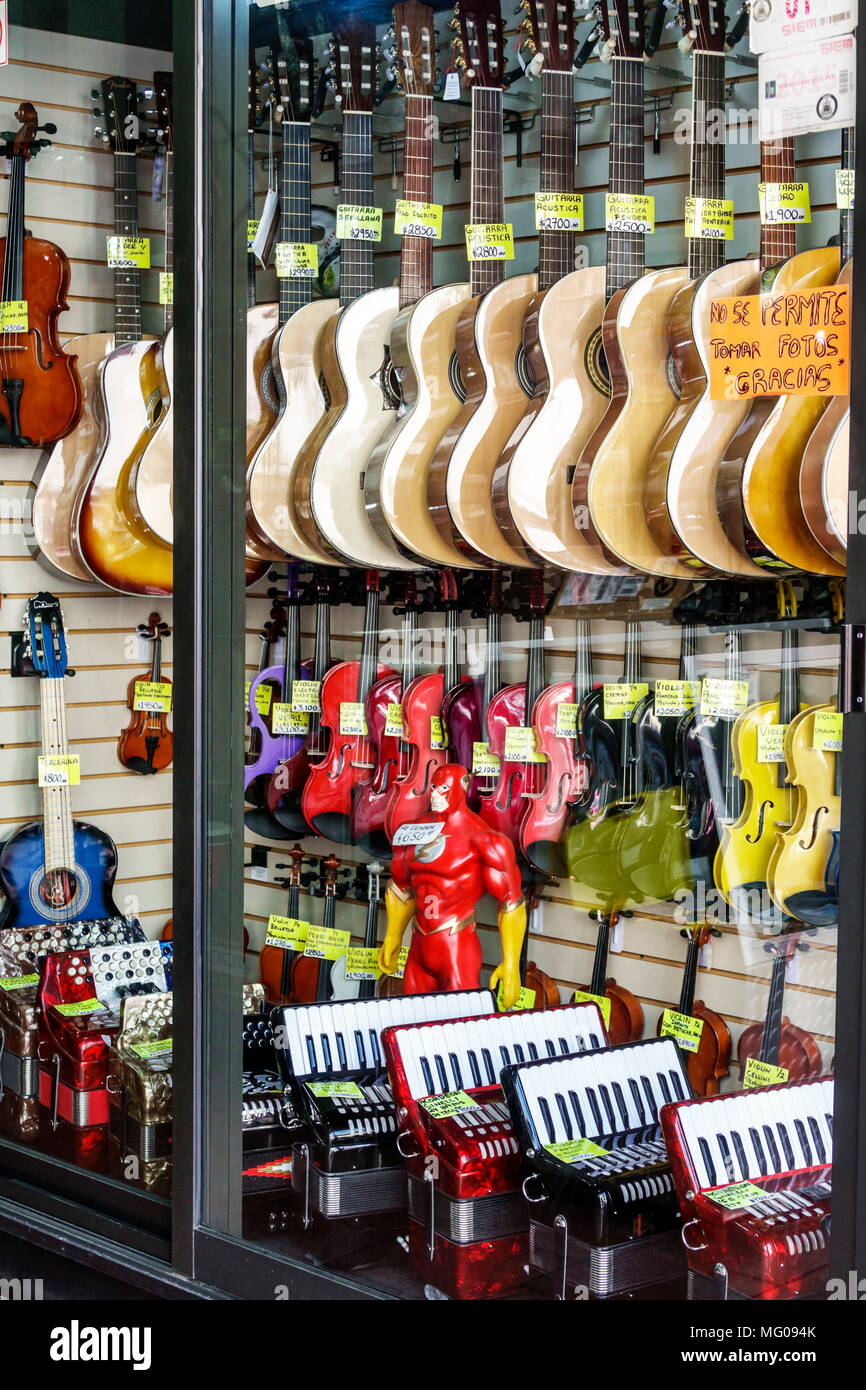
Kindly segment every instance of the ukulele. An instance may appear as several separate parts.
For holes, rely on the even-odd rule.
[[[704,924],[683,929],[680,934],[688,942],[680,998],[675,1010],[680,1014],[698,1019],[703,1024],[696,1051],[682,1050],[692,1091],[695,1096],[718,1095],[721,1081],[728,1075],[731,1050],[731,1035],[727,1024],[721,1016],[695,997],[701,950],[711,937],[722,933]],[[661,1036],[664,1018],[663,1010],[658,1019],[657,1036]]]
[[[417,566],[400,555],[391,539],[380,537],[367,516],[363,486],[366,464],[400,402],[389,351],[391,326],[400,304],[396,286],[375,289],[374,230],[361,212],[351,228],[359,234],[341,240],[340,314],[329,320],[322,342],[322,373],[330,406],[304,445],[296,465],[293,495],[298,526],[306,542],[334,557],[367,567],[410,569]],[[341,207],[371,209],[374,205],[374,166],[372,136],[372,111],[376,93],[376,39],[373,21],[351,19],[335,23],[331,73],[342,116]]]
[[[41,734],[40,775],[43,811],[42,819],[27,824],[12,835],[0,851],[0,881],[5,897],[0,927],[21,928],[115,917],[119,914],[112,893],[117,867],[117,850],[111,838],[98,828],[72,817],[70,789],[78,780],[78,764],[68,751],[64,678],[68,670],[67,648],[59,600],[49,593],[40,593],[29,601],[24,619],[27,653],[40,679]]]
[[[296,1002],[292,997],[292,968],[295,962],[304,953],[278,946],[265,944],[259,955],[259,979],[264,986],[268,1003],[275,1005],[284,1005]],[[288,886],[288,903],[286,915],[291,920],[298,920],[300,888],[311,881],[312,876],[303,874],[305,854],[301,845],[295,844],[290,851],[289,877],[283,884]]]
[[[18,133],[4,142],[3,152],[9,166],[9,195],[5,238],[0,239],[0,260],[2,264],[2,299],[5,313],[13,316],[1,333],[2,371],[0,378],[0,446],[45,447],[70,434],[78,424],[83,406],[82,385],[76,368],[77,356],[64,353],[57,332],[58,316],[69,308],[66,299],[71,278],[68,256],[54,243],[34,237],[25,230],[25,171],[29,160],[52,141],[37,138],[40,129],[54,134],[55,125],[39,126],[37,111],[31,102],[22,101],[14,118],[21,124]]]
[[[150,614],[147,624],[140,624],[137,630],[139,637],[151,643],[152,653],[150,672],[134,677],[128,684],[127,706],[133,712],[129,725],[121,734],[118,744],[118,756],[121,763],[135,772],[147,774],[163,770],[170,765],[173,755],[173,736],[168,727],[168,710],[171,704],[171,681],[163,677],[161,670],[161,655],[162,641],[171,634],[168,625],[162,622],[157,612]],[[166,707],[166,693],[164,689],[141,690],[142,685],[154,687],[168,687]]]
[[[744,1076],[747,1062],[751,1058],[787,1070],[787,1081],[812,1079],[822,1074],[823,1066],[820,1051],[811,1033],[794,1025],[783,1015],[784,995],[787,968],[797,949],[808,950],[807,944],[802,941],[803,929],[799,923],[794,923],[773,941],[765,944],[764,950],[773,957],[765,1022],[753,1024],[744,1029],[738,1042],[737,1057],[741,1081]]]
[[[110,589],[133,594],[171,595],[172,589],[172,549],[143,522],[134,503],[134,481],[139,462],[170,400],[159,342],[141,339],[140,270],[125,257],[115,270],[116,296],[120,299],[130,334],[98,364],[94,408],[102,424],[94,467],[73,506],[72,525],[81,558],[96,579]],[[138,195],[135,163],[139,140],[136,84],[109,79],[102,84],[105,128],[114,151],[123,161],[118,182],[115,221],[116,232],[123,237],[138,237]]]
[[[276,419],[250,456],[247,474],[247,523],[265,547],[311,563],[323,563],[329,558],[321,549],[307,544],[295,522],[293,503],[293,475],[299,447],[319,421],[326,407],[319,382],[322,335],[326,324],[338,314],[338,302],[332,298],[313,299],[314,273],[286,258],[295,255],[294,247],[311,245],[310,126],[317,88],[312,40],[288,37],[286,12],[280,10],[276,13],[282,47],[274,62],[282,121],[279,239],[276,248],[279,295],[277,329],[271,344],[271,364],[278,401]]]
[[[598,920],[598,927],[592,977],[586,992],[599,998],[606,997],[610,1000],[610,1019],[607,1030],[610,1045],[639,1040],[643,1036],[644,1019],[642,1007],[636,996],[624,987],[617,984],[615,978],[606,976],[611,930],[617,926],[621,915],[618,911],[607,913],[599,911],[590,915]]]
[[[333,964],[331,972],[331,993],[334,1000],[355,999],[370,999],[375,997],[377,981],[374,975],[378,974],[374,959],[372,971],[374,977],[360,980],[350,980],[346,977],[347,957],[344,953]],[[369,952],[375,952],[377,943],[380,885],[380,875],[385,869],[381,863],[374,861],[365,866],[368,878],[367,890],[368,902],[364,939],[364,948]]]
[[[437,531],[426,505],[428,471],[432,452],[460,405],[449,374],[456,317],[469,292],[467,285],[455,285],[433,290],[433,242],[428,235],[401,236],[399,309],[391,328],[391,360],[399,381],[401,405],[368,458],[364,475],[365,502],[370,521],[383,540],[394,540],[404,554],[441,565],[467,565],[457,549]],[[397,84],[405,99],[402,199],[430,205],[434,195],[433,148],[435,126],[433,88],[436,39],[431,8],[412,0],[394,6],[396,44],[395,71]]]
[[[302,811],[307,824],[313,832],[338,843],[350,843],[353,788],[373,777],[376,769],[377,750],[368,730],[365,705],[367,696],[374,683],[386,676],[396,677],[397,672],[377,662],[379,639],[379,576],[377,570],[368,570],[366,578],[366,605],[360,661],[343,661],[332,667],[323,678],[320,695],[321,705],[320,725],[330,733],[326,755],[309,772],[302,794]]]
[[[310,670],[310,661],[302,664],[315,685],[314,698],[304,702],[308,721],[308,729],[302,750],[307,769],[321,762],[327,751],[327,737],[321,727],[321,684],[332,664],[330,641],[330,613],[335,591],[329,570],[317,570],[314,580],[316,603],[316,621],[314,651]],[[298,821],[301,764],[297,753],[294,759],[278,764],[271,777],[266,798],[268,810],[276,822],[289,828]],[[302,821],[300,828],[306,830],[306,823]]]
[[[469,560],[523,566],[525,557],[508,543],[499,528],[493,511],[491,487],[496,462],[525,408],[529,393],[520,383],[513,365],[521,344],[523,320],[538,283],[535,275],[516,275],[505,281],[504,246],[502,258],[470,259],[470,299],[464,304],[456,326],[454,346],[466,401],[438,443],[429,467],[427,498],[431,516],[442,537]],[[502,83],[504,74],[503,34],[499,0],[459,0],[455,11],[459,47],[458,62],[472,82],[472,153],[471,224],[504,224]]]

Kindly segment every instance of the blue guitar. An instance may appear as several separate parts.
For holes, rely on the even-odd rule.
[[[6,896],[0,926],[6,929],[115,917],[119,914],[111,893],[117,869],[117,850],[109,835],[86,823],[72,819],[70,788],[79,781],[77,760],[68,754],[64,679],[67,669],[67,649],[59,600],[43,592],[30,600],[25,618],[28,654],[40,678],[42,754],[39,760],[39,778],[43,799],[43,818],[19,829],[0,850],[0,882]]]

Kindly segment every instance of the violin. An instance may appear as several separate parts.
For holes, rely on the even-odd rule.
[[[283,1005],[296,1002],[292,996],[292,967],[299,954],[293,950],[265,943],[259,955],[259,978],[270,1004]],[[301,885],[311,881],[313,875],[305,876],[302,872],[305,855],[303,848],[297,843],[290,851],[289,877],[283,884],[288,886],[287,918],[297,920],[299,916],[299,898]]]
[[[70,263],[65,253],[51,242],[33,237],[24,226],[25,167],[32,156],[52,142],[36,139],[40,129],[53,134],[57,128],[51,124],[39,127],[37,111],[30,101],[20,104],[15,117],[21,128],[14,137],[7,138],[2,151],[11,164],[6,238],[0,239],[2,266],[2,298],[5,326],[0,333],[0,445],[17,447],[44,447],[68,435],[79,423],[83,406],[83,391],[77,368],[77,356],[63,353],[57,331],[59,313],[68,310],[67,296],[70,280]]]
[[[272,650],[285,635],[286,609],[276,601],[272,605],[269,619],[260,635],[261,648],[257,674],[261,677],[269,665]],[[261,751],[261,726],[253,727],[249,705],[249,695],[252,682],[247,682],[245,698],[245,727],[246,733],[245,766],[249,766],[257,760]],[[258,697],[256,705],[265,726],[270,730],[272,717],[270,712],[274,698],[280,687],[276,680],[267,679],[260,682],[257,692]],[[258,788],[255,783],[251,789],[246,789],[245,798],[257,796]]]
[[[615,978],[606,976],[611,930],[617,926],[622,915],[618,910],[607,914],[600,911],[589,914],[591,918],[598,919],[598,928],[592,977],[586,992],[599,998],[605,997],[610,1000],[610,1017],[607,1029],[610,1044],[616,1044],[641,1039],[645,1022],[642,1007],[636,996],[625,987],[617,984]]]
[[[710,884],[712,879],[711,869],[718,846],[718,824],[709,773],[710,767],[718,764],[717,750],[712,738],[712,731],[715,721],[705,719],[700,713],[699,700],[700,682],[694,680],[695,646],[695,623],[687,622],[684,627],[680,666],[680,680],[690,681],[691,705],[677,719],[675,738],[675,774],[682,788],[687,846],[695,880]]]
[[[477,744],[485,745],[484,713],[500,686],[501,603],[501,571],[493,570],[490,574],[484,610],[486,617],[485,673],[483,679],[462,679],[451,686],[447,683],[442,705],[441,717],[448,742],[448,760],[471,770],[475,764],[475,748]],[[466,795],[467,805],[478,813],[482,792],[492,793],[496,782],[494,776],[473,772]],[[473,612],[474,617],[482,616],[481,612]]]
[[[764,951],[773,956],[768,1001],[764,1024],[751,1024],[741,1033],[737,1051],[740,1079],[744,1077],[747,1061],[753,1057],[765,1063],[786,1068],[789,1080],[812,1079],[822,1074],[823,1067],[820,1051],[811,1033],[791,1023],[783,1014],[784,991],[787,967],[796,950],[808,950],[808,945],[800,939],[805,931],[798,922],[789,927],[774,940],[765,944]],[[812,933],[815,928],[806,928],[806,932]]]
[[[699,1019],[703,1025],[696,1052],[685,1052],[689,1081],[695,1096],[709,1096],[718,1094],[721,1080],[728,1074],[731,1050],[731,1036],[727,1023],[720,1015],[695,998],[696,984],[701,951],[712,935],[722,935],[719,931],[705,924],[683,929],[680,933],[688,942],[681,993],[676,1012]],[[661,1036],[663,1013],[659,1016],[657,1035]]]
[[[331,975],[331,990],[333,999],[370,999],[375,996],[377,983],[376,977],[377,971],[375,958],[370,971],[371,977],[360,980],[348,980],[347,975],[347,957],[344,953],[333,964]],[[381,863],[374,861],[366,865],[368,905],[364,937],[364,949],[374,953],[377,943],[380,884],[380,877],[385,868]]]
[[[321,727],[321,684],[331,665],[330,614],[333,597],[332,581],[329,573],[323,570],[316,573],[314,584],[316,599],[316,622],[314,654],[312,660],[312,680],[317,688],[313,699],[301,702],[308,719],[308,729],[302,751],[307,771],[324,758],[327,746],[327,738]],[[300,812],[300,796],[299,773],[302,766],[301,755],[297,755],[286,764],[279,763],[272,775],[267,790],[267,809],[276,822],[288,829],[300,823],[300,828],[305,831],[306,825]]]
[[[173,756],[173,736],[168,727],[168,712],[171,702],[171,681],[163,677],[161,670],[161,642],[171,633],[168,625],[161,621],[160,615],[155,612],[150,614],[147,624],[140,624],[137,630],[140,637],[152,644],[151,671],[135,677],[128,683],[127,706],[132,712],[130,723],[120,736],[118,744],[118,757],[123,765],[140,774],[154,773],[169,766]],[[145,690],[146,686],[169,688]]]
[[[351,817],[354,788],[372,777],[376,771],[377,747],[369,733],[366,716],[366,697],[375,682],[387,676],[397,676],[395,670],[377,662],[379,639],[379,572],[371,568],[366,575],[366,598],[364,628],[360,661],[342,661],[328,671],[321,685],[321,726],[328,731],[329,741],[324,758],[310,769],[302,794],[302,811],[307,824],[313,832],[335,842],[350,843],[352,835]]]

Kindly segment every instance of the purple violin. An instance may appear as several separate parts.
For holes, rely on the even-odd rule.
[[[446,627],[446,690],[442,705],[443,726],[447,732],[449,751],[448,759],[469,769],[473,767],[474,745],[485,741],[484,714],[489,702],[500,688],[501,594],[500,571],[492,571],[485,606],[487,622],[486,631],[486,665],[484,679],[459,677],[459,668],[451,679],[457,663],[454,657],[449,661],[448,629]],[[472,778],[466,800],[473,811],[479,812],[482,794],[493,792],[497,776],[476,774]]]

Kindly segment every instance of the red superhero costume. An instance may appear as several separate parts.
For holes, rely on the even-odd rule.
[[[378,963],[385,974],[394,974],[405,929],[413,921],[412,939],[404,975],[404,993],[479,987],[483,951],[475,928],[475,906],[486,891],[496,899],[503,960],[491,977],[492,988],[502,983],[504,1008],[513,1005],[520,991],[519,957],[526,926],[526,914],[513,844],[505,836],[491,829],[467,806],[465,793],[470,780],[466,769],[451,763],[437,769],[431,778],[430,813],[423,821],[401,827],[396,835],[391,880],[386,894],[387,928]],[[405,837],[416,837],[417,843],[398,843]]]

